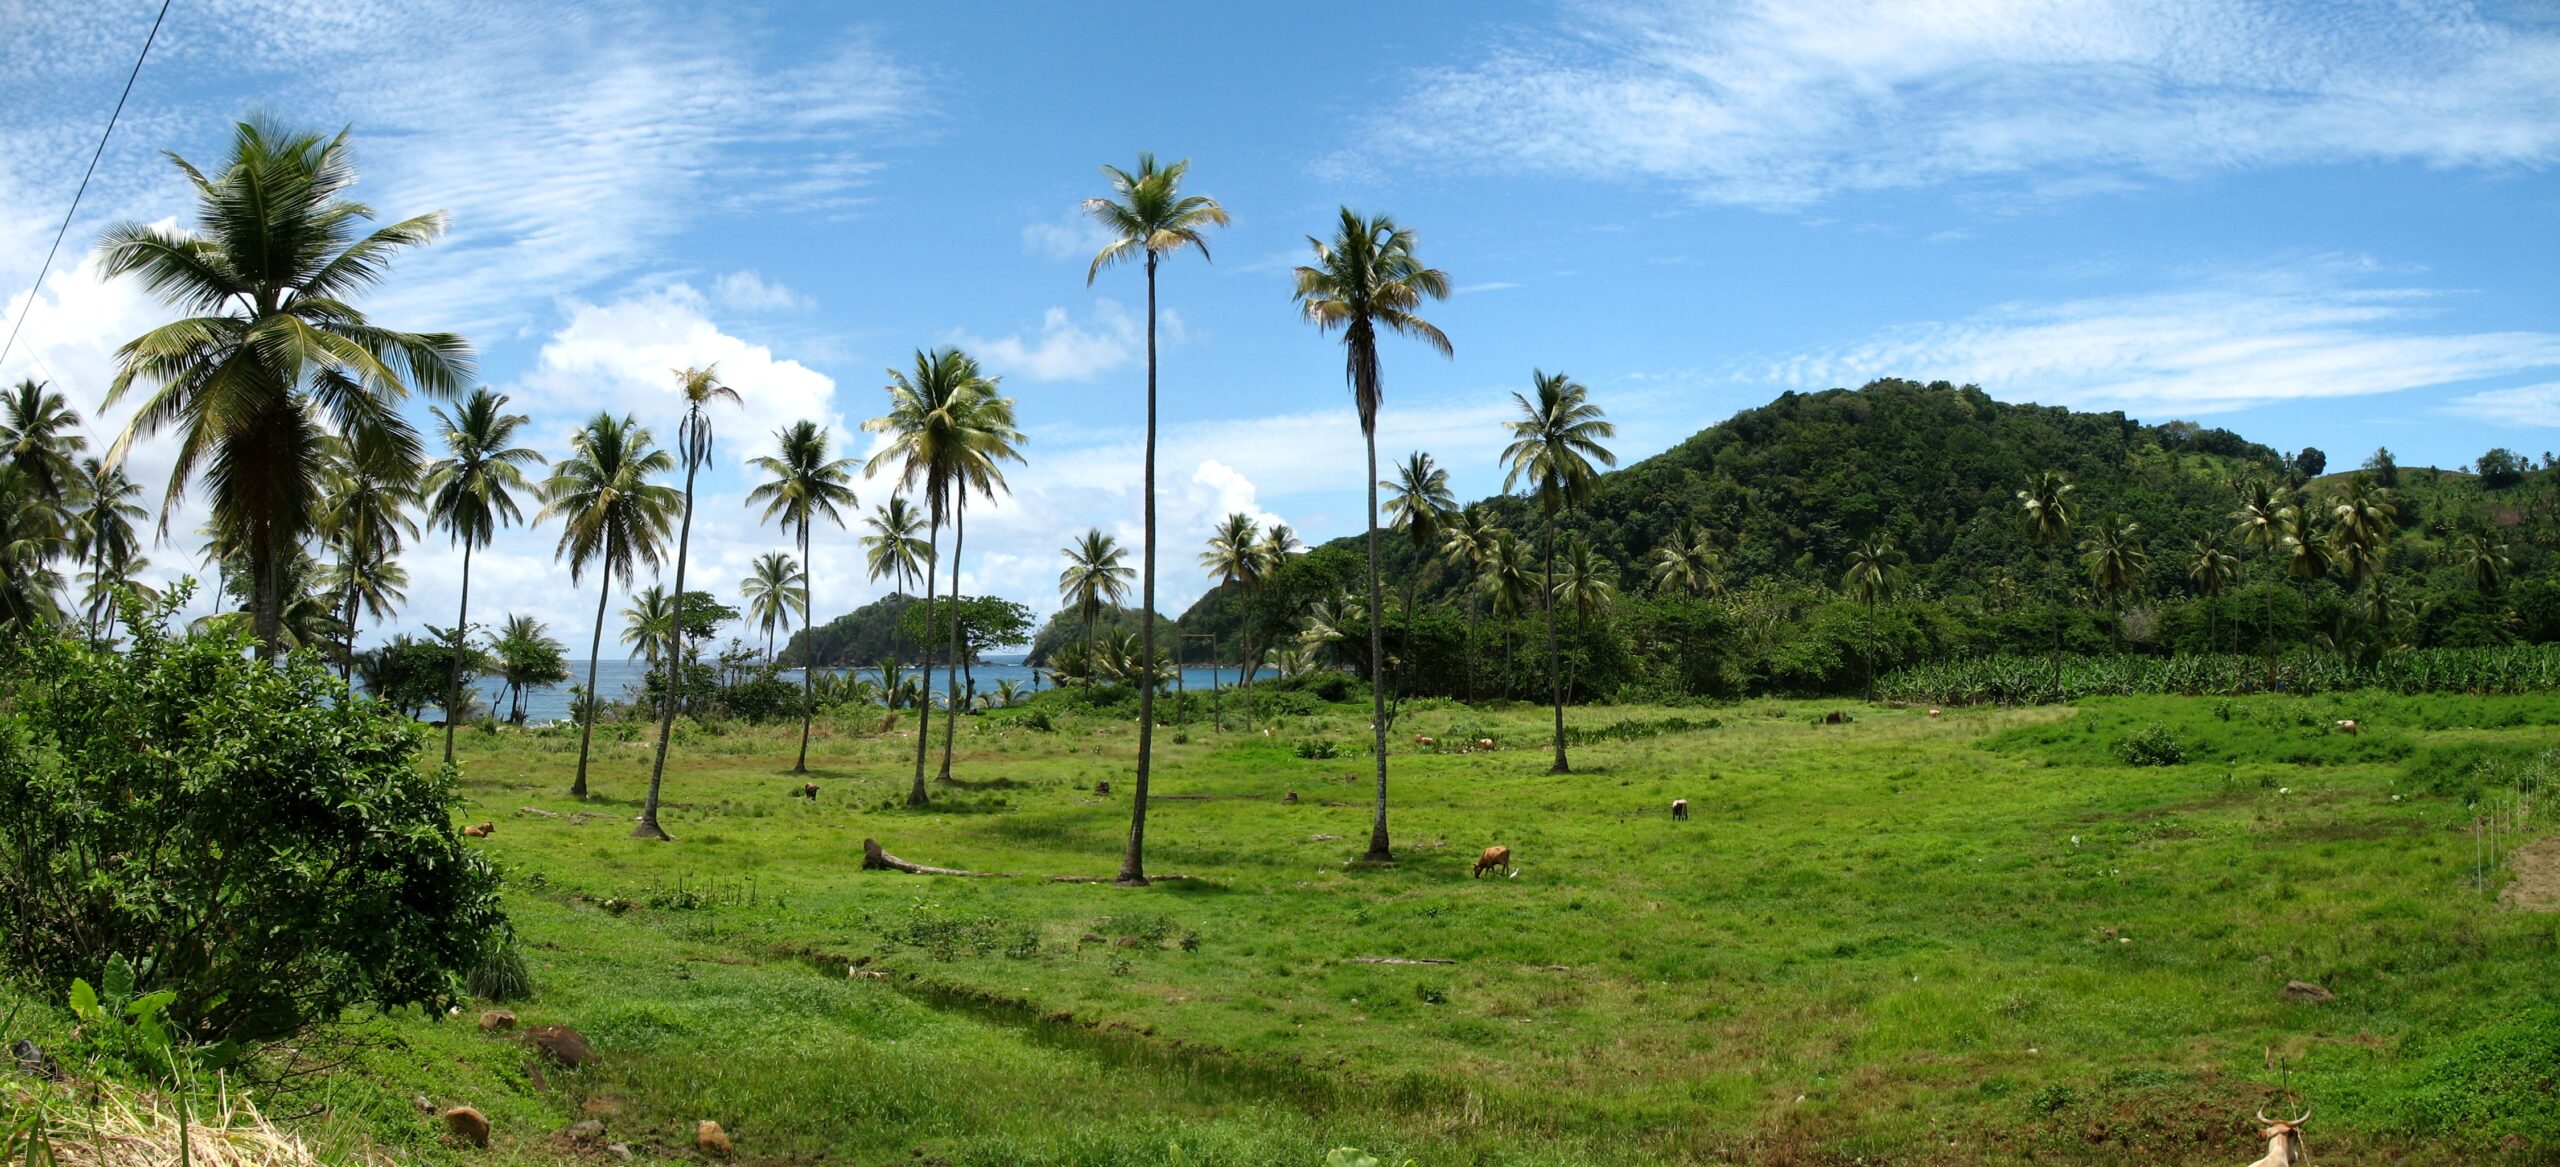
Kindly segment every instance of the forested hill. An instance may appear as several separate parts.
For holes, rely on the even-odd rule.
[[[1692,523],[1714,540],[1729,584],[1770,577],[1833,579],[1854,543],[1878,532],[1889,534],[1910,558],[1910,579],[1943,594],[1995,567],[2041,562],[2018,518],[2016,493],[2037,470],[2060,470],[2074,482],[2084,520],[2121,512],[2141,523],[2156,547],[2229,528],[2230,480],[2238,472],[2278,477],[2305,468],[2237,435],[2181,421],[2150,427],[2122,415],[1997,402],[1977,388],[1883,379],[1860,389],[1788,394],[1698,433],[1672,449],[1604,476],[1589,508],[1566,520],[1618,564],[1638,564],[1682,523]],[[1541,529],[1532,506],[1519,499],[1492,500],[1507,524],[1525,532]]]

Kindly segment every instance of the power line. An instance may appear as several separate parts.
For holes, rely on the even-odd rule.
[[[54,240],[5,343],[0,343],[0,362],[4,362],[9,354],[64,238],[109,139],[173,0],[163,0],[143,47],[127,80]]]

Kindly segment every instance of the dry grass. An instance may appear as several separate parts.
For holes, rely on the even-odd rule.
[[[48,1167],[316,1167],[321,1161],[302,1139],[277,1127],[244,1095],[221,1088],[190,1107],[183,1122],[175,1100],[109,1081],[90,1081],[67,1085],[0,1077],[0,1119],[6,1122],[0,1138],[0,1164]]]

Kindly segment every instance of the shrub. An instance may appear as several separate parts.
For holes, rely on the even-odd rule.
[[[2117,742],[2116,752],[2126,763],[2136,766],[2168,766],[2185,764],[2186,749],[2165,725],[2156,722]]]
[[[1338,756],[1339,748],[1336,743],[1328,739],[1301,739],[1294,744],[1293,751],[1298,758],[1310,760],[1321,760],[1332,759]]]
[[[137,993],[173,992],[166,1016],[197,1040],[262,1040],[289,1034],[353,1006],[444,1005],[502,927],[496,870],[456,836],[454,773],[418,767],[423,729],[370,699],[353,699],[318,661],[300,654],[272,664],[251,660],[241,639],[212,633],[173,639],[167,628],[183,593],[150,610],[128,602],[132,647],[124,653],[94,651],[73,638],[21,639],[0,648],[0,936],[0,969],[56,1000],[119,953],[131,957]]]

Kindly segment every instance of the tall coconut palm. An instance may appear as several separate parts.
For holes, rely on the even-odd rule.
[[[1304,553],[1305,547],[1287,523],[1274,522],[1265,531],[1257,546],[1261,561],[1261,581],[1256,584],[1257,590],[1266,585],[1291,559]],[[1252,644],[1261,645],[1272,630],[1248,623],[1247,630],[1252,633]],[[1249,682],[1262,662],[1256,659],[1247,659],[1243,673],[1244,679]]]
[[[1237,609],[1245,615],[1239,626],[1239,659],[1243,662],[1242,679],[1250,719],[1251,715],[1251,689],[1257,649],[1251,634],[1252,595],[1265,573],[1267,562],[1261,547],[1257,520],[1247,513],[1229,513],[1212,531],[1205,550],[1198,556],[1198,563],[1221,589],[1232,584],[1237,590]]]
[[[749,504],[764,503],[763,520],[780,522],[797,536],[803,568],[797,609],[805,624],[813,605],[810,590],[815,569],[812,553],[812,525],[821,516],[841,527],[845,526],[842,510],[859,504],[850,483],[857,469],[852,459],[832,459],[829,431],[805,419],[776,432],[777,453],[756,458],[750,463],[768,477],[748,495]],[[814,676],[817,662],[803,657],[803,723],[799,753],[793,773],[805,773],[814,707]]]
[[[141,556],[136,526],[147,517],[146,509],[134,501],[142,491],[119,467],[108,466],[102,459],[91,457],[80,460],[77,493],[80,508],[72,527],[73,554],[89,566],[90,589],[86,607],[93,641],[111,634],[116,617],[117,590],[131,585],[131,574],[145,562]]]
[[[1089,266],[1088,287],[1105,268],[1135,260],[1143,263],[1147,286],[1145,435],[1142,463],[1141,645],[1152,660],[1155,636],[1156,491],[1155,487],[1158,366],[1156,337],[1158,272],[1161,260],[1195,248],[1207,262],[1206,230],[1228,224],[1228,214],[1215,199],[1180,192],[1189,164],[1187,160],[1160,167],[1152,153],[1141,153],[1135,173],[1105,165],[1112,194],[1085,200],[1082,207],[1111,237]],[[1152,756],[1154,689],[1146,686],[1140,692],[1139,738],[1131,826],[1118,881],[1131,885],[1144,885],[1144,830]]]
[[[1516,660],[1512,627],[1545,592],[1544,575],[1537,568],[1528,545],[1508,530],[1495,527],[1491,545],[1478,580],[1478,589],[1485,596],[1491,614],[1503,621],[1504,650],[1503,695],[1507,701],[1512,694]]]
[[[1549,588],[1554,605],[1574,612],[1579,638],[1588,646],[1590,621],[1613,606],[1618,596],[1614,568],[1580,533],[1567,538]]]
[[[956,614],[961,556],[958,521],[969,490],[990,498],[1003,484],[1001,463],[1021,460],[1018,448],[1024,439],[1014,424],[1012,399],[1000,396],[996,379],[984,374],[974,359],[955,347],[915,352],[911,373],[890,370],[889,412],[865,423],[866,429],[887,435],[890,443],[870,459],[866,470],[874,473],[895,465],[905,487],[923,489],[929,516],[925,628],[932,629],[940,528],[950,519],[955,527],[952,596]],[[925,806],[924,768],[929,750],[931,703],[921,703],[915,772],[908,805]],[[952,671],[958,672],[963,630],[956,616],[952,621]],[[947,723],[942,778],[948,779],[953,724]],[[926,653],[924,691],[931,694],[932,655]]]
[[[59,510],[18,467],[0,463],[0,627],[23,628],[49,625],[61,618],[58,596],[64,581],[51,564],[62,554],[66,541]]]
[[[2016,494],[2027,533],[2035,543],[2050,548],[2067,543],[2076,515],[2075,487],[2060,471],[2044,470],[2031,475],[2026,488]],[[2058,692],[2061,682],[2060,661],[2063,633],[2063,612],[2058,606],[2055,610],[2054,645],[2051,657],[2052,683]]]
[[[617,577],[628,583],[638,565],[656,568],[680,498],[673,489],[653,480],[674,468],[674,455],[653,445],[652,434],[629,417],[600,412],[571,438],[571,455],[556,464],[538,492],[544,507],[537,518],[563,521],[554,557],[568,559],[573,585],[591,564],[599,568],[601,576],[581,722],[579,760],[571,796],[587,797],[590,744],[598,701],[596,678],[607,608]]]
[[[61,393],[49,390],[46,383],[24,378],[0,399],[0,462],[19,470],[21,487],[55,508],[64,509],[83,482],[76,458],[87,449],[87,439],[79,432],[80,418]]]
[[[504,620],[492,646],[509,706],[508,721],[521,725],[525,719],[524,701],[531,687],[558,683],[568,679],[564,645],[549,636],[545,624],[529,615],[510,615]]]
[[[2475,531],[2465,535],[2456,543],[2453,551],[2454,561],[2465,577],[2484,598],[2496,594],[2504,584],[2513,565],[2507,544]]]
[[[1468,641],[1471,646],[1478,628],[1480,607],[1474,601],[1487,559],[1491,552],[1498,527],[1481,506],[1471,505],[1456,512],[1447,523],[1439,553],[1444,560],[1457,566],[1466,575],[1460,591],[1460,601],[1468,621]],[[1468,700],[1474,700],[1477,670],[1471,651],[1465,659],[1465,684]]]
[[[1561,372],[1552,375],[1533,370],[1534,399],[1515,392],[1520,417],[1506,424],[1513,439],[1500,456],[1507,469],[1504,489],[1507,493],[1526,481],[1546,517],[1545,576],[1555,577],[1558,536],[1565,511],[1589,500],[1598,479],[1594,462],[1614,467],[1616,456],[1600,443],[1614,436],[1614,426],[1605,420],[1602,410],[1590,402],[1588,390]],[[1546,617],[1554,723],[1554,774],[1570,772],[1562,712],[1564,694],[1552,588],[1546,588]]]
[[[2230,535],[2243,549],[2252,550],[2263,556],[2271,556],[2281,547],[2284,534],[2284,507],[2280,493],[2265,478],[2254,478],[2234,485],[2238,504],[2232,515],[2235,525]],[[2267,652],[2269,681],[2273,677],[2275,650],[2273,629],[2275,592],[2271,589],[2267,594],[2266,623],[2263,634]]]
[[[355,656],[356,620],[365,616],[380,620],[393,615],[406,600],[407,572],[396,560],[397,545],[381,543],[353,543],[339,549],[337,560],[319,575],[319,583],[341,609],[340,630],[344,638],[338,649],[345,654],[342,666],[351,666]],[[352,672],[346,672],[341,679],[352,681]]]
[[[2211,624],[2217,600],[2236,578],[2240,560],[2226,548],[2222,539],[2206,536],[2193,539],[2187,552],[2187,577],[2190,583],[2207,602],[2208,622],[2208,647],[2214,640]]]
[[[464,704],[462,682],[463,639],[468,636],[471,569],[475,549],[489,545],[498,529],[524,519],[515,496],[530,489],[525,470],[546,460],[533,449],[509,445],[529,417],[504,412],[509,398],[484,387],[474,391],[450,416],[440,406],[433,411],[448,455],[429,467],[424,488],[431,525],[443,527],[463,550],[460,595],[446,707],[445,762],[453,761],[458,711]]]
[[[1717,589],[1716,558],[1711,541],[1694,527],[1684,524],[1672,532],[1650,558],[1649,574],[1657,594],[1676,593],[1693,597],[1711,592]]]
[[[641,660],[654,671],[675,660],[676,607],[664,585],[654,583],[633,595],[631,605],[623,610],[624,629],[619,638],[622,645],[629,649],[631,658]],[[667,701],[673,703],[675,691],[671,669]]]
[[[767,552],[752,562],[750,575],[740,581],[741,597],[746,600],[746,614],[750,622],[768,636],[768,659],[774,659],[778,634],[788,634],[797,620],[805,623],[808,614],[807,573],[800,563],[786,552]],[[805,770],[805,753],[801,765],[795,772]]]
[[[678,530],[673,591],[679,611],[672,623],[671,680],[684,668],[686,623],[682,616],[697,472],[712,456],[715,438],[707,407],[717,402],[742,403],[735,389],[719,381],[715,365],[673,371],[685,412],[678,431],[678,456],[685,469],[682,510]],[[631,837],[662,840],[669,838],[656,819],[676,708],[678,688],[671,683],[667,699],[660,702],[658,738],[647,794]]]
[[[360,606],[377,618],[386,616],[403,597],[398,590],[407,580],[393,561],[408,539],[415,538],[420,530],[408,511],[420,501],[419,484],[420,465],[414,460],[370,456],[335,440],[322,443],[322,449],[332,452],[322,473],[328,489],[318,516],[319,531],[338,559],[328,578],[340,590],[345,636],[342,680],[351,679]],[[386,571],[399,573],[399,582],[385,589]]]
[[[1390,528],[1406,535],[1414,561],[1405,583],[1406,658],[1412,660],[1412,630],[1417,590],[1424,568],[1428,565],[1458,509],[1446,469],[1437,466],[1429,454],[1416,451],[1395,469],[1395,478],[1378,484],[1390,492],[1383,507],[1390,517]]]
[[[1873,698],[1875,678],[1872,644],[1874,637],[1874,613],[1879,603],[1890,598],[1897,568],[1907,558],[1890,534],[1878,532],[1854,545],[1847,556],[1843,586],[1868,609],[1869,626],[1866,675],[1869,700]]]
[[[870,533],[860,538],[865,553],[866,578],[874,583],[887,579],[900,596],[923,580],[934,549],[929,541],[917,533],[926,529],[926,521],[903,495],[893,495],[887,505],[876,507],[863,523]],[[894,647],[897,629],[893,624],[892,637]]]
[[[1335,235],[1330,241],[1309,237],[1314,262],[1295,269],[1295,298],[1305,318],[1324,332],[1341,331],[1345,348],[1345,377],[1355,403],[1365,443],[1368,489],[1366,535],[1373,719],[1372,730],[1377,796],[1367,861],[1384,862],[1392,859],[1386,820],[1387,790],[1386,718],[1377,533],[1379,504],[1375,422],[1384,397],[1379,345],[1380,329],[1418,339],[1447,357],[1454,352],[1445,333],[1417,314],[1424,299],[1446,299],[1451,288],[1446,272],[1425,266],[1415,254],[1415,235],[1383,215],[1368,219],[1343,206]]]
[[[2150,560],[2139,533],[2139,524],[2119,513],[2109,522],[2101,525],[2081,544],[2083,569],[2091,587],[2106,602],[2113,616],[2111,636],[2119,653],[2125,601],[2139,589]]]
[[[110,278],[135,274],[170,307],[198,314],[158,327],[121,346],[105,403],[111,408],[138,383],[152,388],[111,448],[107,461],[118,465],[134,441],[173,427],[181,434],[161,513],[175,515],[188,484],[201,475],[210,487],[213,522],[239,550],[252,580],[252,623],[262,656],[277,651],[288,560],[314,532],[323,497],[323,441],[332,432],[344,438],[357,460],[378,466],[420,461],[420,440],[397,406],[412,391],[445,398],[462,392],[473,362],[464,340],[450,333],[407,333],[374,325],[353,302],[384,277],[395,254],[433,240],[444,229],[441,213],[415,217],[360,233],[373,211],[345,197],[355,177],[347,134],[328,139],[258,120],[238,126],[227,162],[210,174],[171,156],[197,194],[194,231],[128,222],[108,229],[99,246],[101,270]]]
[[[1094,624],[1104,605],[1126,605],[1128,584],[1136,571],[1125,564],[1126,552],[1113,537],[1094,527],[1062,551],[1068,565],[1057,580],[1061,598],[1078,613],[1085,626],[1084,644],[1089,652],[1094,641]]]

